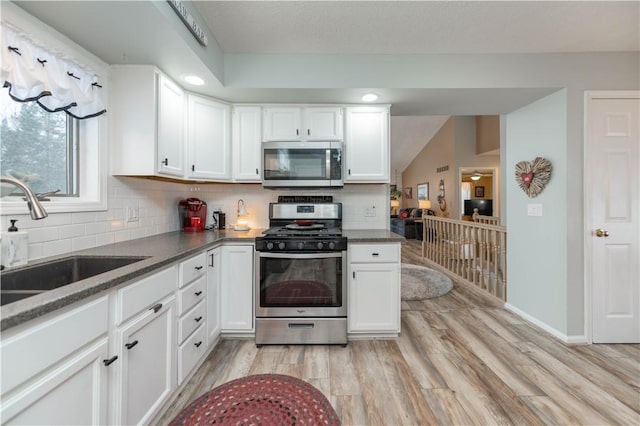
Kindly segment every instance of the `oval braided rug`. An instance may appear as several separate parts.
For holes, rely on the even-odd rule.
[[[431,268],[415,265],[402,263],[401,268],[401,299],[407,301],[427,299],[441,296],[449,292],[454,287],[451,279],[444,274]]]
[[[170,426],[185,425],[340,425],[340,421],[335,411],[327,399],[317,388],[306,382],[291,376],[276,374],[262,374],[244,377],[227,382],[209,391],[192,402],[171,421]]]

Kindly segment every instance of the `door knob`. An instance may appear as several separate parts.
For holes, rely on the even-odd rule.
[[[599,229],[601,228],[595,230],[595,235],[598,237],[607,237],[609,236],[609,232],[603,229]]]

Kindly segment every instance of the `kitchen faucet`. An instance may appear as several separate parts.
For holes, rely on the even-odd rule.
[[[10,183],[21,189],[25,194],[27,198],[27,204],[30,211],[31,218],[34,220],[45,219],[48,215],[45,210],[38,200],[36,196],[29,186],[25,183],[18,179],[12,177],[6,176],[0,176],[0,182]]]

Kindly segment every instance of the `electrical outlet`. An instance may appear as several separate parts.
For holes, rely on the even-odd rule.
[[[128,207],[127,208],[127,222],[135,222],[139,221],[139,207],[137,206],[130,206]]]
[[[375,217],[376,215],[376,210],[375,206],[365,207],[365,217]]]

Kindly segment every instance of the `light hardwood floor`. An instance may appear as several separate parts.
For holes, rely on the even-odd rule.
[[[609,345],[567,346],[504,309],[494,299],[486,299],[464,286],[456,284],[452,292],[442,297],[418,302],[403,302],[401,337],[395,340],[350,341],[346,349],[339,346],[264,346],[258,350],[252,340],[222,340],[175,402],[167,410],[159,423],[166,424],[190,401],[205,392],[227,381],[250,374],[273,373],[288,374],[305,380],[320,389],[332,403],[344,425],[491,425],[495,424],[534,425],[541,424],[640,425],[640,345]],[[421,264],[419,242],[410,241],[402,245],[403,263]]]

